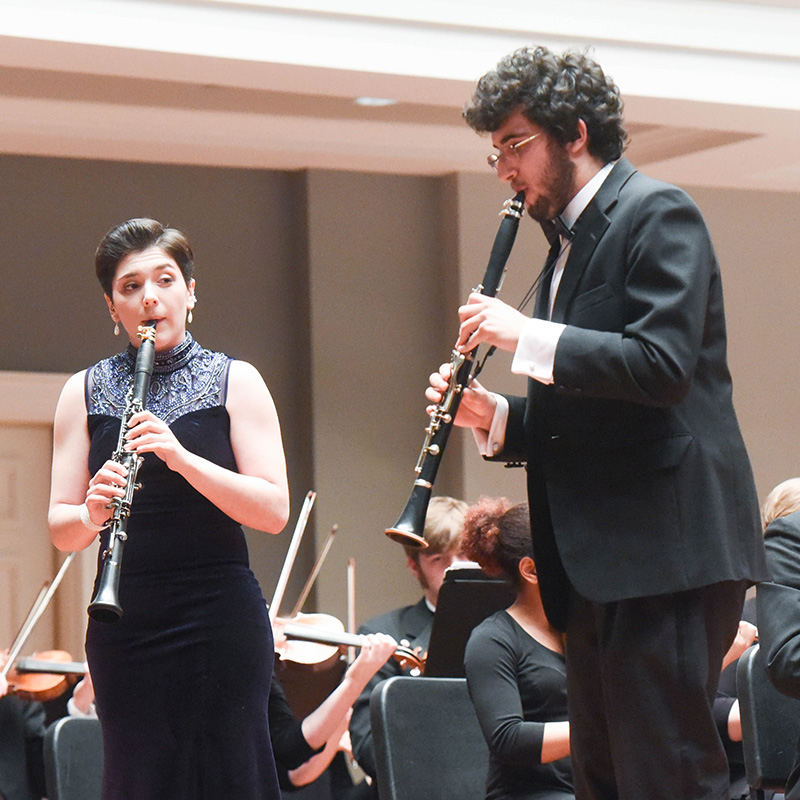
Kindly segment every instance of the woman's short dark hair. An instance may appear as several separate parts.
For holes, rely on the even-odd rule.
[[[496,131],[514,111],[521,110],[527,118],[547,132],[563,146],[578,137],[578,120],[582,119],[586,124],[589,136],[589,153],[606,163],[620,157],[627,143],[627,134],[623,126],[623,105],[619,89],[598,64],[583,53],[571,51],[558,55],[543,47],[523,47],[509,54],[479,80],[470,102],[465,106],[463,117],[474,130],[482,133]]]
[[[113,280],[120,262],[129,255],[153,247],[158,247],[174,259],[188,285],[193,276],[193,252],[186,236],[180,231],[148,218],[134,218],[118,225],[108,231],[98,246],[95,256],[95,268],[97,277],[106,295],[112,297]]]
[[[476,562],[490,575],[505,577],[517,591],[522,587],[522,579],[519,572],[519,562],[526,557],[533,557],[529,510],[528,504],[513,505],[505,498],[494,498],[484,497],[467,510],[464,526],[462,550],[466,557]]]

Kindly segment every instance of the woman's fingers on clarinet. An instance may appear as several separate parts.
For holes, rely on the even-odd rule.
[[[124,474],[114,470],[107,469],[104,467],[91,479],[90,486],[96,489],[104,487],[111,490],[125,485],[127,470]]]

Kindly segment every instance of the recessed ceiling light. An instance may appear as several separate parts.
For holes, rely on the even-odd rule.
[[[377,107],[388,106],[396,104],[398,101],[392,98],[368,97],[359,97],[355,99],[355,103],[362,106]]]

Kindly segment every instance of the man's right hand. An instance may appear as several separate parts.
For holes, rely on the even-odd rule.
[[[454,423],[461,427],[478,428],[488,431],[491,426],[497,403],[495,396],[489,392],[477,381],[473,380],[467,389],[463,390],[462,397]],[[429,386],[425,392],[426,399],[433,404],[426,409],[429,415],[433,413],[436,407],[441,401],[449,386],[450,377],[452,368],[450,363],[442,364],[438,372],[432,373],[429,377]]]

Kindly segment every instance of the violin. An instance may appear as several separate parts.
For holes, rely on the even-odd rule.
[[[77,677],[85,674],[85,664],[73,661],[68,652],[60,650],[38,651],[30,657],[20,658],[6,671],[9,692],[24,700],[44,702],[57,698],[77,681]]]
[[[364,646],[367,637],[346,632],[343,623],[332,615],[321,613],[301,613],[286,622],[277,617],[275,624],[276,635],[282,631],[286,641],[279,643],[276,647],[275,673],[295,714],[300,718],[304,718],[322,703],[339,684],[346,670],[345,648]],[[405,647],[397,646],[394,656],[399,662],[421,672],[425,665],[418,654]]]
[[[307,663],[320,653],[319,649],[303,649],[303,644],[312,643],[328,646],[332,651],[344,647],[362,647],[367,641],[365,636],[346,632],[342,623],[333,616],[325,614],[299,614],[291,620],[285,621],[282,626],[283,633],[287,640],[291,660]],[[424,655],[407,647],[398,644],[392,657],[403,667],[415,670],[417,675],[424,671]]]
[[[9,685],[9,691],[24,699],[45,702],[59,696],[75,681],[75,676],[84,673],[84,665],[73,662],[69,653],[57,650],[43,651],[34,655],[33,659],[18,659],[20,652],[36,624],[46,609],[65,573],[75,556],[74,552],[68,554],[52,581],[45,582],[38,594],[10,649],[0,672]]]
[[[301,508],[284,563],[269,608],[269,617],[277,638],[275,673],[296,716],[302,719],[320,705],[339,684],[346,669],[345,647],[362,647],[366,642],[366,637],[346,632],[344,624],[334,616],[320,613],[306,614],[300,611],[318,574],[338,529],[338,525],[333,526],[295,605],[288,617],[279,617],[279,610],[288,581],[316,496],[315,491],[309,491]],[[407,648],[398,646],[394,656],[400,663],[421,671],[423,663],[417,654]]]

